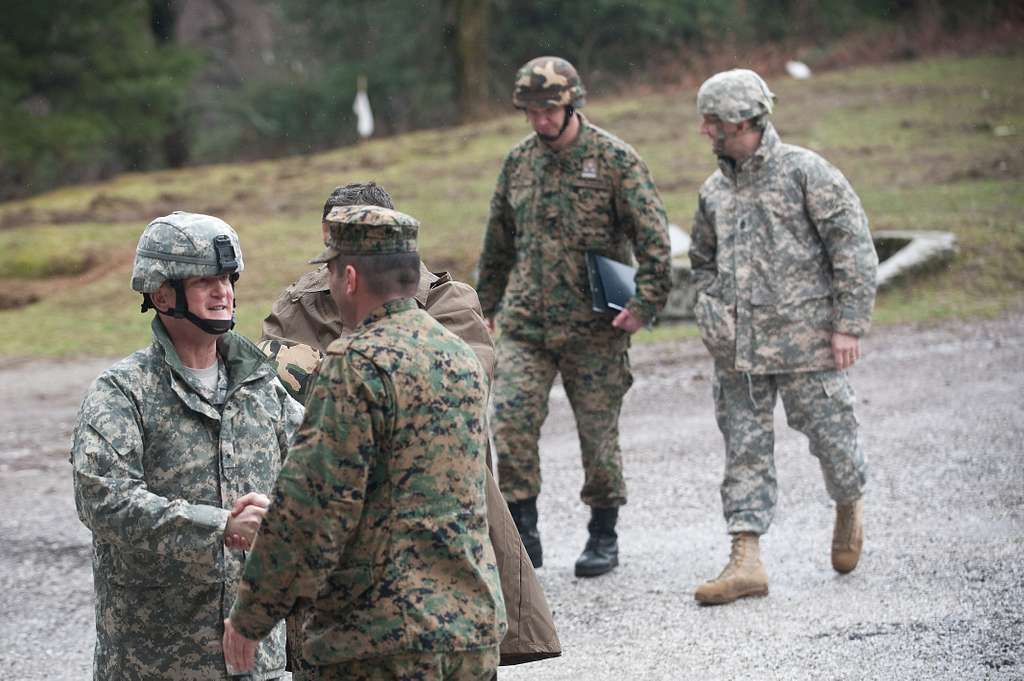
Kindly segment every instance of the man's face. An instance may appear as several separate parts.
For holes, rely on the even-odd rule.
[[[708,137],[712,144],[712,150],[718,156],[724,156],[732,158],[739,158],[741,150],[737,141],[737,135],[740,131],[740,125],[727,122],[714,115],[703,115],[699,133]]]
[[[183,283],[187,303],[189,311],[201,318],[213,320],[228,320],[232,317],[234,306],[234,295],[233,286],[229,273],[217,276],[193,277],[185,279]]]
[[[539,108],[531,107],[525,109],[526,118],[535,132],[543,138],[553,140],[559,136],[565,119],[566,106],[551,106]]]

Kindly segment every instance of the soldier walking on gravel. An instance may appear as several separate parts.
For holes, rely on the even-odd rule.
[[[874,300],[877,259],[864,211],[854,190],[839,171],[814,152],[782,142],[769,119],[775,98],[763,80],[751,70],[732,70],[710,77],[700,88],[697,99],[702,134],[708,136],[720,167],[702,186],[693,225],[690,255],[693,286],[698,293],[695,312],[704,342],[715,360],[714,397],[717,422],[726,442],[726,464],[721,496],[733,550],[724,572],[695,591],[697,602],[719,604],[769,592],[767,577],[759,556],[759,536],[769,529],[776,503],[773,416],[777,396],[781,395],[789,425],[809,437],[810,453],[819,460],[828,493],[837,505],[831,556],[834,569],[843,574],[855,569],[863,544],[862,499],[867,471],[854,412],[855,395],[845,372],[860,358],[860,338],[868,332]]]
[[[535,566],[543,563],[536,504],[541,485],[538,443],[555,374],[560,374],[577,422],[584,470],[582,501],[591,508],[589,540],[574,569],[578,577],[602,575],[618,566],[617,521],[619,507],[626,502],[618,429],[621,402],[632,381],[627,352],[631,334],[650,322],[665,302],[670,288],[667,222],[663,206],[646,164],[629,145],[592,124],[578,110],[585,103],[585,89],[573,65],[559,57],[539,57],[525,64],[516,75],[512,103],[524,112],[534,132],[509,152],[496,183],[480,261],[478,291],[484,314],[493,329],[496,315],[503,331],[498,341],[494,390],[494,432],[501,488]],[[622,262],[637,259],[636,294],[617,315],[592,311],[586,263],[587,250]]]

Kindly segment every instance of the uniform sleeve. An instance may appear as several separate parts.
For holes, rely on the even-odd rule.
[[[305,417],[276,483],[270,508],[262,523],[255,546],[248,557],[238,595],[230,616],[233,624],[248,639],[264,638],[279,620],[289,615],[298,599],[314,599],[331,571],[341,562],[342,555],[361,518],[371,463],[381,439],[386,437],[393,401],[375,367],[366,359],[352,352],[342,357],[331,355],[323,362],[307,404]]]
[[[476,355],[490,380],[493,373],[495,355],[494,344],[483,318],[483,313],[476,291],[470,286],[461,282],[451,280],[437,284],[428,293],[426,311],[446,328],[467,343]]]
[[[290,295],[291,287],[285,289],[273,304],[271,311],[262,322],[262,333],[261,340],[290,340],[286,334],[285,321],[292,306]]]
[[[504,293],[510,272],[516,260],[515,243],[515,225],[514,218],[508,198],[508,171],[511,160],[507,159],[497,181],[495,190],[491,200],[489,216],[485,232],[483,246],[480,258],[477,290],[484,317],[494,318]]]
[[[616,191],[616,209],[620,223],[631,237],[638,266],[636,277],[636,293],[627,306],[632,313],[646,322],[651,320],[664,305],[671,288],[670,261],[670,245],[667,227],[667,216],[662,202],[647,166],[641,159],[635,158],[623,172]]]
[[[279,379],[275,379],[281,400],[281,407],[280,424],[277,431],[279,450],[282,454],[282,460],[286,455],[304,418],[305,409],[302,404],[291,396]]]
[[[134,550],[141,550],[183,561],[213,563],[219,555],[229,511],[216,506],[191,503],[154,494],[146,488],[144,470],[144,441],[136,402],[110,378],[100,377],[84,400],[73,437],[72,456],[75,496],[79,517],[98,540]]]
[[[693,220],[689,258],[691,266],[690,284],[696,292],[705,290],[713,282],[717,275],[716,255],[717,249],[717,237],[713,226],[706,215],[704,198],[700,196]]]
[[[847,180],[840,172],[822,159],[807,171],[805,194],[808,214],[823,242],[831,261],[837,314],[834,324],[834,331],[862,337],[868,332],[875,298],[878,261],[867,220],[859,199]]]

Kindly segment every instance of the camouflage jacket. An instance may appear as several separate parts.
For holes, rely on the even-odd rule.
[[[285,393],[273,370],[256,347],[242,336],[228,332],[217,343],[228,374],[227,400],[218,410],[187,375],[161,322],[153,320],[153,344],[112,366],[92,384],[82,403],[71,452],[76,502],[80,519],[92,531],[96,618],[95,679],[170,679],[191,681],[227,678],[222,650],[223,618],[234,598],[246,556],[223,546],[223,534],[233,501],[251,491],[270,493],[290,439],[301,419],[301,407]],[[279,629],[259,648],[256,679],[277,677],[285,667],[283,629]]]
[[[769,123],[756,153],[736,168],[726,159],[701,188],[691,236],[691,283],[698,292],[695,312],[704,342],[720,367],[759,374],[834,369],[830,340],[834,331],[861,337],[868,331],[875,297],[877,258],[865,214],[854,190],[839,171],[814,152],[782,142]]]
[[[263,339],[305,344],[324,352],[329,344],[341,335],[344,330],[337,307],[330,295],[326,265],[305,274],[285,290],[275,302],[270,314],[264,319],[262,329]],[[492,374],[494,359],[494,345],[481,315],[479,300],[473,288],[452,278],[449,273],[433,274],[421,263],[421,275],[419,288],[415,297],[418,304],[446,327],[469,344],[483,365],[488,377]]]
[[[474,650],[498,645],[505,631],[505,610],[488,529],[484,497],[486,436],[484,424],[486,378],[471,349],[408,299],[387,302],[351,333],[330,344],[307,403],[306,415],[274,490],[272,502],[249,560],[230,619],[244,636],[259,639],[301,602],[313,602],[303,609],[303,659],[318,666],[406,652]]]
[[[665,302],[670,288],[670,253],[665,210],[646,165],[630,146],[581,117],[578,137],[568,148],[555,152],[534,133],[511,150],[504,163],[492,199],[479,267],[478,292],[485,317],[494,317],[500,305],[502,331],[523,339],[554,344],[595,334],[625,335],[610,325],[612,315],[592,311],[585,253],[589,250],[626,263],[635,256],[639,268],[636,276],[637,292],[627,307],[642,319],[650,321]]]

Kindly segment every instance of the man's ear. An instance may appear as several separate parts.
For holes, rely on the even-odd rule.
[[[321,225],[323,242],[326,243],[329,232],[329,225],[326,221],[322,221]]]
[[[351,265],[346,265],[345,270],[345,287],[346,295],[351,296],[358,292],[361,284],[357,270]]]
[[[174,308],[176,303],[176,293],[169,283],[165,282],[158,289],[150,294],[150,298],[155,308],[159,311],[165,313]]]

